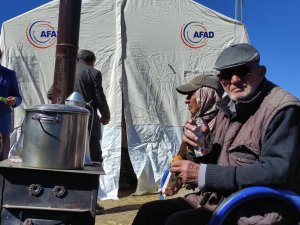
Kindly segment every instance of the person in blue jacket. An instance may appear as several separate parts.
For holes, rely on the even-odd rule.
[[[1,161],[8,158],[9,149],[10,145],[10,133],[13,129],[12,124],[12,109],[20,105],[22,101],[22,97],[20,95],[15,71],[9,69],[4,67],[0,63],[0,135],[1,139],[0,144],[0,159]],[[0,49],[0,61],[3,54]]]

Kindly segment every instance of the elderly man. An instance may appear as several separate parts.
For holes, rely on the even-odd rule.
[[[174,225],[185,224],[194,225],[208,224],[213,211],[223,198],[243,188],[258,185],[288,189],[300,194],[300,104],[299,100],[278,86],[267,80],[265,76],[266,68],[259,64],[260,56],[258,52],[251,44],[237,44],[224,49],[217,59],[214,68],[220,71],[219,79],[227,95],[218,103],[219,109],[216,125],[216,135],[212,146],[213,150],[219,149],[221,152],[217,164],[197,164],[190,161],[182,160],[173,162],[171,166],[171,172],[175,173],[182,182],[188,184],[197,184],[202,191],[199,195],[194,194],[185,198],[180,198],[163,201],[157,201],[145,204],[140,209],[133,223],[141,225],[146,224],[156,224]],[[240,209],[233,221],[227,224],[259,224],[263,225],[272,224],[298,224],[299,216],[291,213],[287,207],[282,207],[278,201],[259,202],[254,200],[247,210]],[[194,121],[190,120],[185,126],[183,141],[195,147],[198,139],[194,133],[197,129]]]

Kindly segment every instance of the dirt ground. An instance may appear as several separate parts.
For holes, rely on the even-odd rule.
[[[134,218],[138,210],[142,204],[151,201],[159,199],[159,193],[153,194],[149,194],[140,196],[132,195],[135,191],[136,186],[135,188],[119,190],[119,200],[112,200],[98,201],[99,204],[104,207],[104,211],[100,214],[96,215],[96,220],[95,225],[131,225]],[[167,197],[167,198],[171,198],[182,197],[189,193],[194,192],[193,190],[180,189],[176,195]]]
[[[151,194],[139,196],[130,195],[135,191],[133,190],[124,190],[119,193],[119,200],[110,200],[98,201],[99,204],[104,207],[104,211],[100,214],[96,215],[96,220],[95,225],[131,225],[132,222],[139,208],[143,203],[158,199],[160,195],[156,194]]]
[[[96,220],[95,225],[131,225],[133,220],[136,215],[138,210],[142,204],[154,200],[158,200],[160,195],[156,194],[149,194],[140,196],[132,195],[136,190],[137,183],[137,179],[133,171],[132,165],[129,158],[128,151],[126,148],[122,148],[121,155],[122,160],[121,161],[120,181],[119,185],[122,186],[121,183],[130,185],[126,188],[120,188],[118,194],[119,200],[112,200],[98,201],[99,204],[104,207],[104,211],[100,214],[96,215]]]

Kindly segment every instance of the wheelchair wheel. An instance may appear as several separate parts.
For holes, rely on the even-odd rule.
[[[256,224],[259,220],[263,224],[269,224],[266,222],[272,220],[277,222],[271,224],[286,225],[299,225],[300,219],[300,214],[297,209],[296,206],[289,201],[285,199],[277,198],[273,196],[264,196],[262,197],[258,197],[253,199],[249,199],[236,205],[227,215],[224,221],[223,225],[233,225],[248,224],[246,223],[252,224]]]

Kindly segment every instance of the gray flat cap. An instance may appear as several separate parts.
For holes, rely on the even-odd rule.
[[[240,44],[237,44],[230,46],[222,51],[221,53],[216,60],[214,68],[217,70],[221,70],[236,67],[243,65],[257,63],[259,63],[260,59],[260,56],[258,52],[252,45],[244,43]]]
[[[206,86],[214,89],[217,90],[221,88],[220,85],[218,78],[216,75],[208,74],[204,74],[206,75],[200,75],[195,77],[189,82],[185,84],[177,86],[176,89],[180,94],[186,95],[193,91],[194,91],[201,87]]]

